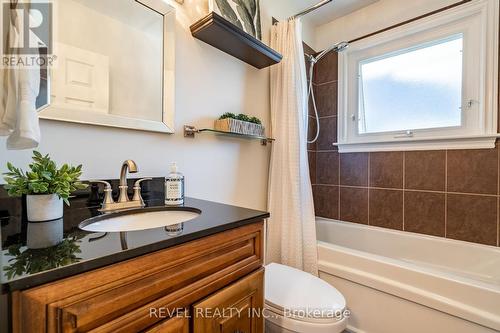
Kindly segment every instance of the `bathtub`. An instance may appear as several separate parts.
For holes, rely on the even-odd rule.
[[[500,332],[500,249],[494,247],[374,227],[318,218],[317,223],[319,270],[320,277],[334,286],[346,297],[348,307],[351,312],[348,329],[353,332],[380,333],[479,333]]]

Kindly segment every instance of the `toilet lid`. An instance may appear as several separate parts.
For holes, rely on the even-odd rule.
[[[266,266],[265,273],[265,295],[266,305],[272,309],[276,309],[286,316],[301,320],[314,320],[334,319],[340,315],[346,306],[345,298],[338,290],[326,282],[308,273],[283,265],[272,263]]]

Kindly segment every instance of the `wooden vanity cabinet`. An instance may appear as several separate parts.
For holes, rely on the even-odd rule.
[[[202,333],[219,332],[234,332],[257,333],[263,332],[262,316],[251,316],[252,313],[259,313],[263,307],[263,221],[223,232],[95,270],[44,285],[12,293],[13,330],[17,333],[42,332],[128,332],[177,333],[198,332]],[[201,313],[213,313],[215,309],[225,311],[232,307],[234,312],[231,316],[200,316]],[[234,309],[241,309],[240,315]]]

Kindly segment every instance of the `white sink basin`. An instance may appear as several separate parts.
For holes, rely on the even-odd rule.
[[[201,211],[193,209],[147,209],[145,210],[138,210],[100,216],[83,221],[79,226],[82,230],[93,232],[122,232],[144,230],[168,226],[185,222],[192,220],[200,215]]]

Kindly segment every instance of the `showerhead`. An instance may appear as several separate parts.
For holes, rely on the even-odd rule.
[[[316,57],[315,57],[313,62],[317,62],[327,54],[332,51],[341,52],[348,48],[349,47],[349,43],[347,42],[341,42],[331,46],[323,51]]]
[[[347,42],[340,42],[342,43],[338,43],[336,49],[337,52],[341,52],[348,48],[349,47],[349,43]]]

